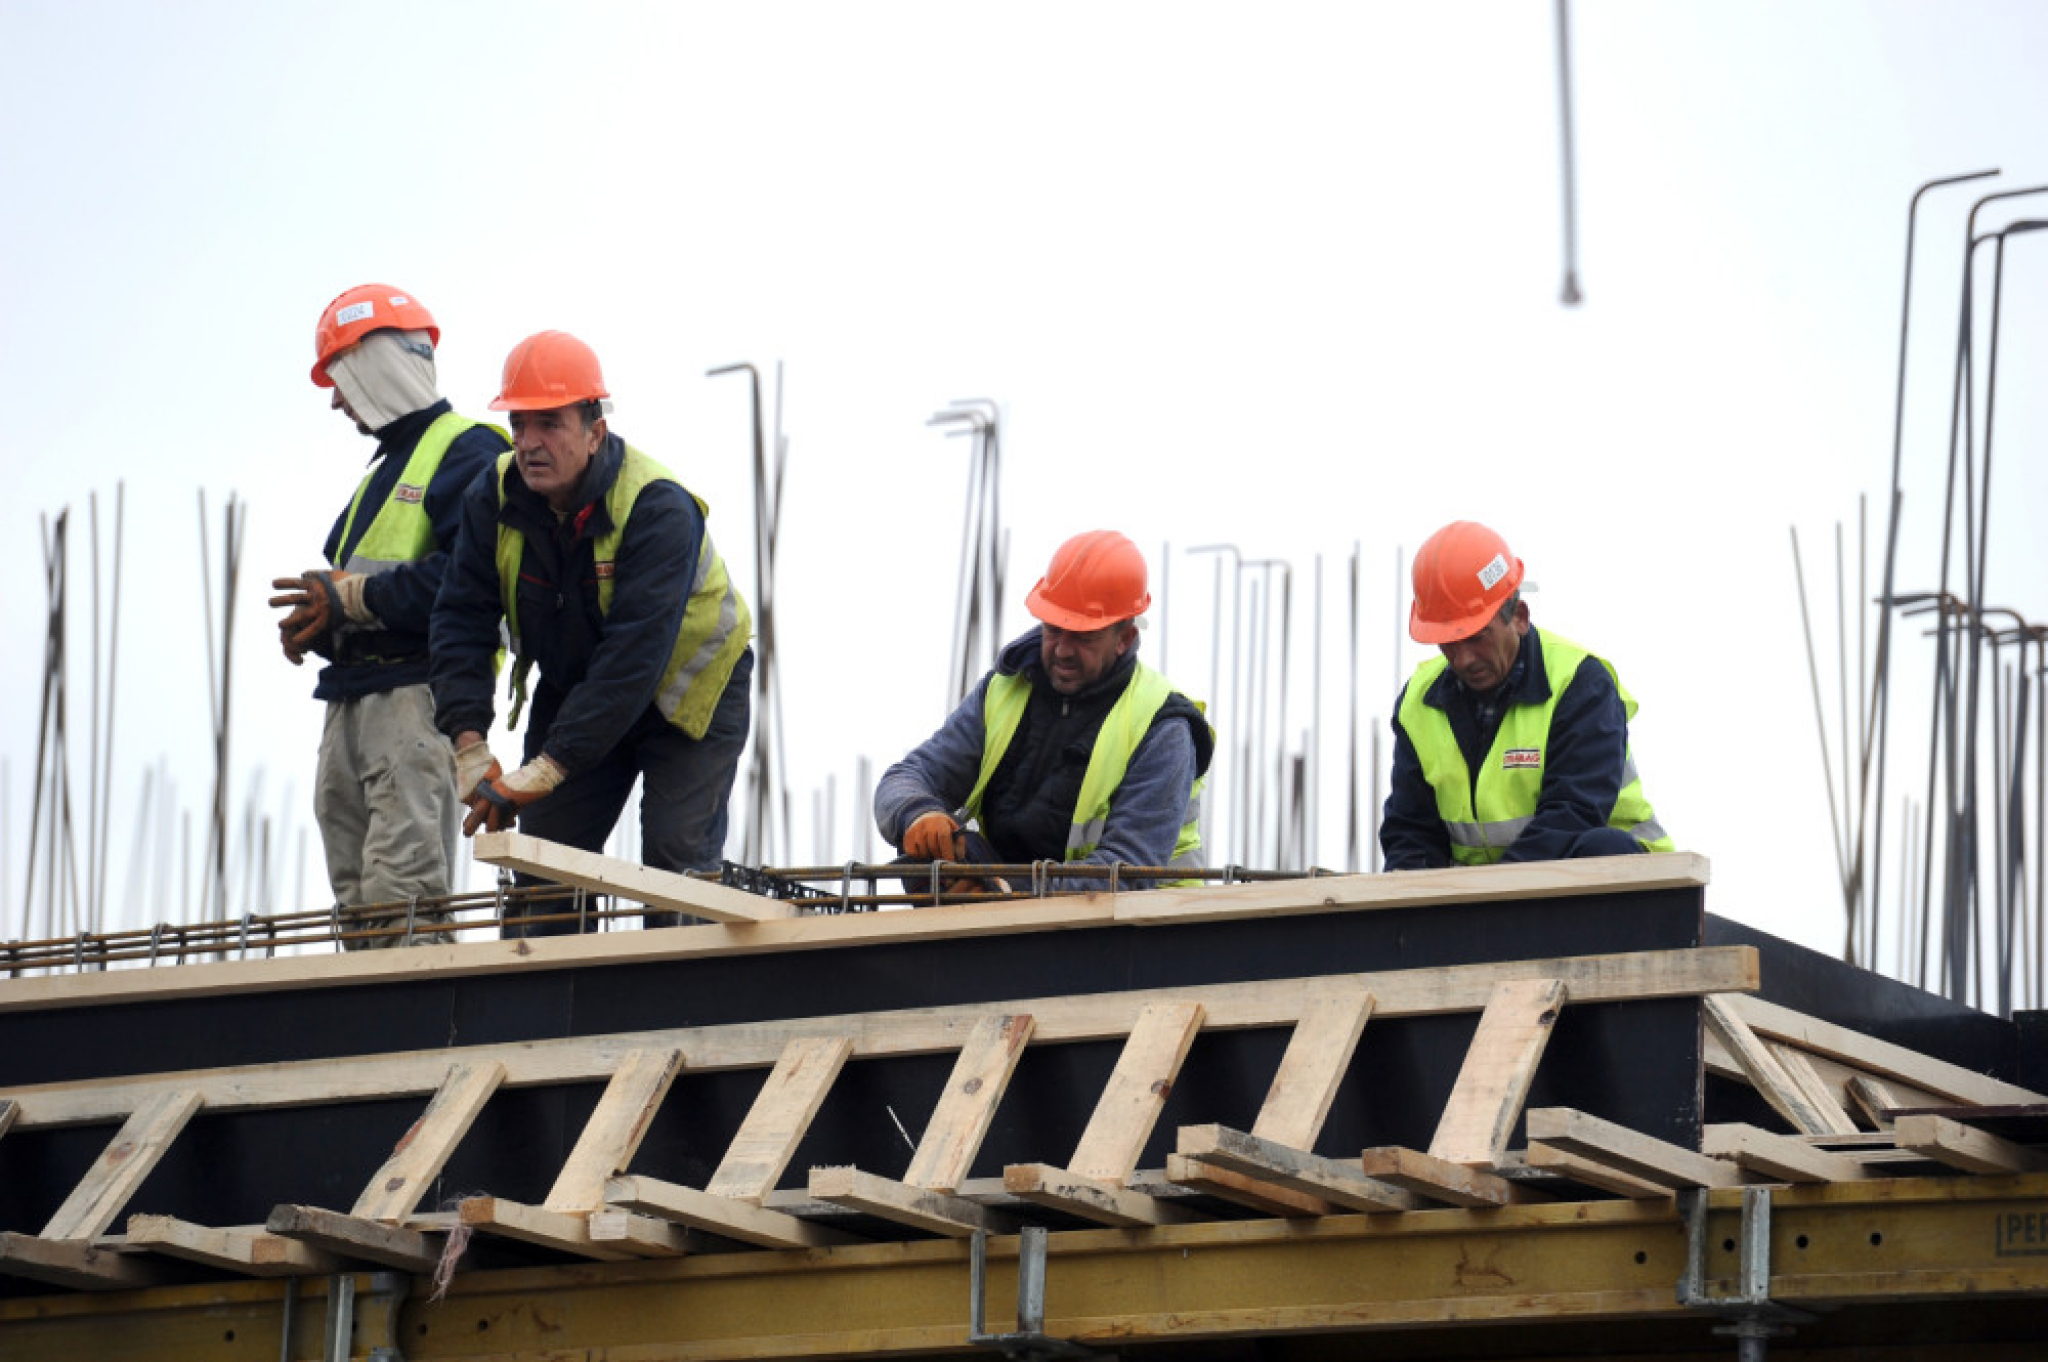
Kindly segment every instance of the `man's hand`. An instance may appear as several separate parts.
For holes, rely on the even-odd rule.
[[[939,811],[930,811],[917,818],[904,833],[902,849],[905,854],[921,860],[959,860],[965,853],[965,835],[957,821],[947,814]]]
[[[513,827],[521,810],[543,798],[561,784],[567,774],[550,758],[543,753],[507,777],[499,775],[496,762],[492,762],[488,773],[465,802],[471,811],[465,818],[463,832],[466,837],[473,836],[479,829],[496,833]]]
[[[466,803],[484,781],[498,778],[502,773],[501,767],[482,738],[478,737],[465,746],[459,746],[454,753],[454,777],[458,800]]]
[[[361,600],[366,579],[358,574],[315,569],[297,576],[273,579],[273,589],[281,593],[270,598],[268,604],[274,608],[290,607],[290,613],[279,623],[286,657],[297,665],[305,652],[315,650],[339,625],[361,613],[363,622],[376,620]],[[355,612],[348,610],[349,599],[354,600]]]

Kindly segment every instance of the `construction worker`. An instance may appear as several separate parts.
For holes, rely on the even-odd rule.
[[[1103,866],[1102,877],[1060,879],[1058,887],[1075,892],[1110,887],[1108,868],[1200,865],[1199,801],[1215,738],[1199,707],[1138,659],[1139,619],[1151,605],[1144,558],[1121,533],[1102,530],[1077,535],[1059,548],[1025,605],[1042,624],[1003,647],[996,664],[934,735],[883,774],[873,801],[880,832],[909,859],[997,863],[1052,861]]]
[[[327,659],[314,693],[328,705],[318,757],[314,803],[335,902],[343,906],[404,902],[408,911],[372,918],[362,926],[411,928],[344,941],[351,948],[446,942],[449,934],[419,928],[447,922],[445,913],[414,910],[414,900],[445,898],[454,887],[457,812],[449,745],[436,727],[428,678],[428,621],[456,535],[462,490],[509,445],[502,431],[457,415],[438,393],[435,356],[440,331],[426,308],[406,292],[380,283],[347,290],[327,305],[316,324],[312,382],[333,391],[331,404],[377,444],[367,472],[324,543],[329,568],[274,579],[271,606],[290,608],[279,627],[284,656],[295,666],[310,652]]]
[[[575,336],[546,330],[521,341],[509,354],[493,409],[510,412],[514,447],[465,496],[460,537],[433,619],[433,683],[440,728],[454,740],[458,790],[469,809],[463,833],[519,827],[541,839],[600,851],[638,778],[642,778],[642,854],[646,865],[675,871],[716,870],[722,865],[730,792],[750,722],[751,616],[708,534],[706,507],[667,470],[608,430],[610,398],[595,352]],[[501,621],[514,652],[512,723],[516,723],[532,666],[538,665],[521,766],[506,774],[486,744]],[[577,924],[506,922],[506,936],[573,933]]]
[[[1424,543],[1414,559],[1410,636],[1442,652],[1417,668],[1396,702],[1392,780],[1379,834],[1386,870],[1397,870],[1673,850],[1673,844],[1653,815],[1630,754],[1627,725],[1638,707],[1606,661],[1555,634],[1534,629],[1522,591],[1525,568],[1500,535],[1483,525],[1461,521],[1445,526]]]

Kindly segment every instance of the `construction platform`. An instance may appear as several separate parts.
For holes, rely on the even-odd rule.
[[[480,855],[712,922],[705,926],[0,979],[0,1358],[728,1359],[925,1356],[1257,1358],[1848,1357],[1996,1362],[2048,1349],[2048,1058],[2039,1013],[2001,1021],[1706,914],[1707,862],[1689,854],[957,904],[907,912],[832,914],[502,834],[480,840]]]

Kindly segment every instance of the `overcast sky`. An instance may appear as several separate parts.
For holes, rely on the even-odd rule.
[[[1341,584],[1355,547],[1366,568],[1359,710],[1382,727],[1397,684],[1397,562],[1451,518],[1492,523],[1530,565],[1534,619],[1608,655],[1643,706],[1631,733],[1650,797],[1681,846],[1712,858],[1710,909],[1822,949],[1839,948],[1841,913],[1787,531],[1800,529],[1833,715],[1834,530],[1869,497],[1873,591],[1889,477],[1906,203],[1923,179],[1998,166],[2001,180],[1944,191],[1923,210],[1899,582],[1934,586],[1964,211],[1978,191],[2048,180],[2048,7],[2026,3],[1576,3],[1573,8],[1583,307],[1562,308],[1556,54],[1551,4],[1022,4],[95,3],[0,0],[1,352],[13,486],[0,511],[17,552],[0,689],[6,811],[0,937],[18,933],[43,667],[42,519],[71,508],[71,779],[83,818],[91,725],[89,497],[98,493],[106,592],[116,486],[126,500],[107,925],[157,917],[158,825],[138,825],[146,771],[167,771],[198,826],[212,776],[198,497],[205,492],[216,552],[229,495],[249,509],[234,647],[231,809],[271,819],[281,908],[325,904],[309,791],[321,709],[276,649],[266,582],[310,566],[371,451],[307,381],[314,319],[333,294],[373,278],[415,292],[442,324],[441,380],[460,411],[482,416],[507,349],[536,329],[567,328],[598,349],[617,403],[613,426],[711,502],[715,539],[745,584],[753,580],[745,386],[707,367],[783,361],[789,457],[776,588],[795,860],[853,855],[855,761],[890,762],[942,719],[968,460],[924,420],[956,397],[1004,404],[1009,633],[1052,547],[1078,529],[1120,527],[1151,555],[1163,605],[1144,646],[1191,692],[1208,688],[1215,603],[1207,542],[1290,562],[1296,591],[1290,746],[1310,727],[1310,582],[1324,563],[1319,862],[1340,868],[1351,666]],[[2044,405],[2048,238],[2009,250],[1990,599],[2048,619],[2040,534]],[[1925,687],[1901,693],[1895,790],[1918,783]],[[829,839],[811,828],[812,799],[834,781]],[[1928,666],[1917,628],[1900,646],[1913,679]]]

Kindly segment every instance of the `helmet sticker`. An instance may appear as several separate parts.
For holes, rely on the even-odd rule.
[[[1503,555],[1498,553],[1478,572],[1478,580],[1483,590],[1489,590],[1510,570]]]
[[[376,311],[373,301],[365,300],[337,310],[334,319],[334,325],[338,327],[372,317]]]
[[[395,294],[388,299],[389,303],[395,308],[408,305],[412,302],[408,296],[401,294]]]

